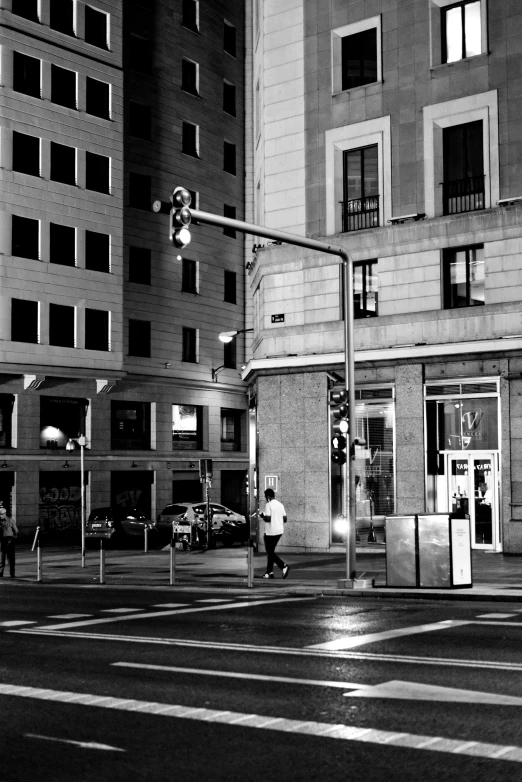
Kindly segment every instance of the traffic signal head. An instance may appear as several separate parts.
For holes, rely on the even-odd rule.
[[[346,449],[347,443],[346,438],[342,435],[335,435],[332,439],[331,443],[332,447],[331,457],[333,462],[338,465],[342,465],[346,463]]]
[[[336,464],[341,465],[345,464],[347,460],[347,436],[349,428],[348,420],[349,410],[347,402],[348,396],[346,389],[332,389],[330,393],[329,401],[332,412],[333,423],[332,424],[332,431],[334,435],[331,442],[332,447],[331,454],[332,461]]]
[[[177,248],[183,248],[189,244],[191,239],[189,228],[191,221],[191,213],[189,208],[191,203],[191,195],[188,190],[182,187],[177,187],[172,191],[171,202],[172,206],[170,212],[171,219],[170,230],[170,240]]]

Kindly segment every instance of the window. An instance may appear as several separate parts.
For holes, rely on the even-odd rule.
[[[377,261],[354,262],[353,275],[354,299],[354,319],[364,318],[375,317],[378,315],[378,274]]]
[[[15,396],[12,394],[6,394],[2,393],[0,396],[0,448],[10,448],[13,446],[12,437],[12,418],[15,401]]]
[[[41,98],[41,60],[13,51],[13,89],[18,92],[38,98]]]
[[[129,246],[129,282],[146,285],[151,285],[151,250],[148,248]]]
[[[86,5],[85,8],[85,42],[93,45],[97,47],[107,49],[108,47],[108,18],[106,14]]]
[[[187,28],[195,32],[199,32],[199,4],[198,0],[182,0],[182,25]]]
[[[150,358],[151,353],[150,322],[148,321],[129,319],[129,356],[144,357]]]
[[[12,256],[21,257],[38,260],[40,256],[39,252],[40,246],[40,225],[38,220],[12,215]]]
[[[443,129],[443,164],[444,168],[443,185],[443,213],[446,215],[472,211],[485,208],[485,186],[483,144],[483,124],[481,120]]]
[[[182,262],[182,291],[187,293],[198,294],[198,267],[196,261],[184,258]]]
[[[13,298],[11,301],[11,341],[39,344],[39,305],[38,301],[30,301]]]
[[[75,348],[75,327],[76,315],[74,306],[59,305],[50,303],[49,308],[49,344],[54,346],[69,347]]]
[[[342,80],[341,89],[345,90],[372,83],[377,81],[377,40],[375,28],[351,35],[342,38]]]
[[[221,409],[221,451],[239,451],[241,448],[241,421],[242,411],[231,409]]]
[[[232,116],[236,117],[236,89],[234,85],[224,80],[223,85],[223,110]]]
[[[110,351],[109,326],[109,311],[85,308],[85,349],[89,350]]]
[[[224,51],[231,55],[231,56],[236,57],[236,28],[232,25],[226,21],[224,21],[223,38],[223,45]]]
[[[150,106],[137,103],[131,101],[129,105],[129,131],[132,136],[146,140],[150,140],[151,136],[151,110]]]
[[[182,362],[197,363],[198,359],[197,354],[197,329],[185,327],[182,328]]]
[[[86,230],[85,235],[85,268],[89,270],[97,271],[106,273],[110,273],[110,235],[94,231]]]
[[[443,292],[445,309],[484,305],[485,301],[484,278],[485,274],[484,265],[484,249],[482,245],[468,247],[448,249],[443,251]]]
[[[150,403],[139,402],[111,401],[111,449],[150,449]]]
[[[236,304],[236,272],[225,270],[224,273],[224,301],[229,303]]]
[[[39,22],[39,17],[38,11],[39,5],[39,0],[12,0],[12,13],[29,20]]]
[[[139,174],[134,172],[129,172],[129,206],[143,210],[150,211],[151,207],[151,177],[148,175]]]
[[[132,69],[145,74],[150,74],[152,67],[152,45],[150,39],[144,36],[131,33],[129,39],[129,45],[130,65]]]
[[[86,189],[106,194],[110,194],[110,159],[105,156],[95,154],[90,152],[86,152]]]
[[[172,404],[172,442],[174,450],[182,449],[187,450],[201,450],[203,446],[203,407],[194,405],[186,405]]]
[[[223,170],[236,176],[236,145],[230,142],[224,141],[224,159]]]
[[[68,70],[52,64],[51,67],[51,102],[73,109],[77,109],[77,75],[75,71]]]
[[[236,341],[233,339],[232,341],[223,345],[223,363],[224,367],[229,368],[236,369],[237,363],[237,354]]]
[[[45,396],[40,396],[40,448],[64,449],[70,438],[76,438],[86,433],[86,418],[89,403],[87,399],[62,397],[57,398]]]
[[[343,181],[344,189],[342,207],[342,231],[346,232],[379,226],[379,187],[378,164],[378,149],[376,144],[368,147],[352,150],[345,150],[343,154]]]
[[[13,131],[13,171],[16,171],[34,176],[40,176],[40,138]]]
[[[110,84],[89,77],[86,78],[86,112],[91,115],[106,119],[110,119]]]
[[[236,219],[236,207],[230,205],[224,204],[224,217],[232,219]],[[236,229],[229,227],[223,227],[223,234],[231,238],[236,238]]]
[[[449,63],[480,54],[482,50],[481,0],[474,0],[447,7],[441,9],[442,47],[442,62]]]
[[[57,224],[50,222],[50,262],[57,264],[74,267],[76,264],[76,230],[74,227]]]
[[[196,157],[199,157],[199,126],[184,121],[182,124],[182,153],[189,155]]]
[[[76,186],[76,148],[67,146],[55,142],[51,142],[50,149],[50,180]]]
[[[183,58],[182,61],[182,90],[197,96],[199,96],[199,67],[197,63]]]
[[[50,14],[49,20],[50,28],[70,36],[75,36],[74,25],[74,4],[73,0],[50,0],[49,12]]]

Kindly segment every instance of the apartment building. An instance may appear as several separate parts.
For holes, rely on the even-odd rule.
[[[86,435],[85,464],[86,510],[111,505],[136,506],[153,518],[168,502],[201,499],[198,458],[214,459],[213,498],[239,510],[246,507],[247,432],[245,388],[239,374],[246,347],[240,338],[225,349],[218,339],[220,330],[243,329],[246,312],[243,237],[201,225],[193,227],[191,244],[179,251],[169,242],[169,216],[150,209],[155,199],[167,202],[175,185],[188,187],[198,208],[242,218],[244,205],[244,24],[242,3],[152,0],[1,0],[0,174],[0,498],[14,515],[23,533],[31,534],[37,523],[56,534],[80,528],[80,449],[71,450],[81,433]]]
[[[253,65],[253,169],[248,196],[253,218],[267,226],[322,239],[346,248],[354,261],[354,289],[357,435],[366,443],[355,448],[357,519],[362,528],[393,513],[452,512],[470,515],[474,549],[522,553],[522,321],[522,148],[519,125],[522,114],[522,7],[508,0],[290,0],[255,0],[250,40]],[[289,246],[269,246],[257,251],[249,273],[255,329],[252,358],[243,374],[256,401],[258,435],[256,460],[260,485],[276,484],[292,521],[284,538],[287,549],[333,550],[343,544],[342,467],[333,461],[329,393],[344,384],[343,312],[338,258]]]

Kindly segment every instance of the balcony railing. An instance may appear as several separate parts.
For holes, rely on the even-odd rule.
[[[485,175],[478,176],[455,180],[443,183],[443,215],[449,215],[479,210],[485,208]]]
[[[342,232],[349,232],[364,229],[379,227],[379,195],[375,195],[362,198],[354,199],[340,202],[342,207]]]

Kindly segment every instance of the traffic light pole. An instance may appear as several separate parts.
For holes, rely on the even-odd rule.
[[[345,506],[347,510],[346,555],[346,578],[340,580],[339,585],[353,588],[356,584],[356,516],[355,493],[355,472],[353,463],[355,456],[354,438],[355,434],[355,388],[354,343],[353,276],[353,264],[350,256],[344,248],[321,241],[293,234],[190,208],[192,218],[200,223],[230,228],[240,232],[314,250],[339,257],[343,266],[342,283],[342,290],[344,314],[344,350],[345,380],[349,409],[349,419],[347,473],[345,484]]]

